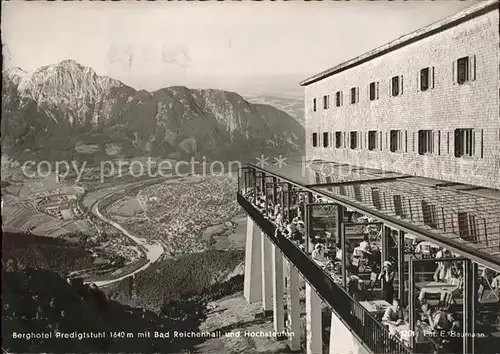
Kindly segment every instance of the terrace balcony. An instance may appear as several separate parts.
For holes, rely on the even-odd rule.
[[[248,215],[245,275],[245,295],[249,302],[263,300],[263,311],[274,314],[275,331],[302,331],[297,325],[297,301],[296,276],[302,277],[306,283],[306,337],[305,350],[309,353],[323,353],[324,330],[321,319],[321,301],[332,310],[329,347],[329,353],[357,352],[362,353],[484,353],[500,346],[500,327],[498,285],[494,285],[495,272],[500,272],[500,252],[496,253],[498,246],[500,200],[495,199],[495,190],[486,198],[484,191],[461,185],[440,184],[454,189],[437,190],[426,181],[414,177],[350,167],[350,175],[331,172],[324,174],[312,171],[313,184],[308,183],[308,176],[301,176],[302,166],[289,166],[285,173],[248,164],[239,173],[237,200]],[[450,339],[448,329],[445,336],[436,335],[439,329],[432,320],[423,321],[423,303],[434,309],[433,316],[449,314],[458,338]],[[382,320],[382,313],[391,305],[389,299],[398,297],[406,314],[398,326]],[[381,284],[380,270],[388,261],[393,265],[391,295],[387,291],[378,294]],[[290,328],[286,328],[280,319],[284,310],[281,296],[285,291],[282,282],[285,276]],[[291,234],[289,225],[293,219],[304,221],[303,233]],[[312,251],[318,243],[326,249],[325,261],[319,261]],[[361,239],[371,244],[371,253],[359,255],[360,247],[356,245]],[[289,339],[291,350],[301,350],[296,336]],[[466,230],[463,224],[463,212],[474,216]],[[474,194],[466,198],[457,190],[472,190]],[[353,279],[359,279],[361,290],[352,287]],[[461,212],[454,214],[449,209],[450,203]],[[442,276],[438,269],[443,269],[450,274]],[[425,209],[434,202],[434,210]],[[482,227],[474,226],[480,218]],[[438,219],[436,208],[442,208]],[[287,265],[289,274],[282,274]],[[330,161],[317,163],[331,165]],[[406,204],[401,207],[401,198]]]

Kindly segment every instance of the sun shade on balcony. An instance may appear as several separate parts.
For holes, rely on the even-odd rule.
[[[283,167],[272,166],[262,169],[257,166],[252,166],[263,171],[267,171],[287,179],[296,184],[317,192],[384,221],[403,226],[421,236],[444,246],[500,272],[500,191],[479,187],[431,179],[319,160],[313,161],[289,162]]]

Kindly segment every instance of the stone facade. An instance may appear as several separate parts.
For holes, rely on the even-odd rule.
[[[348,65],[340,65],[337,70],[302,83],[305,89],[306,135],[306,159],[320,159],[449,181],[500,189],[500,178],[499,41],[499,19],[498,4],[494,7],[481,5],[475,10],[455,15],[453,21],[446,21],[430,30],[423,29],[387,45],[385,50],[378,54],[368,53]],[[458,145],[471,152],[459,157],[456,149]],[[471,135],[467,138],[455,129],[472,129]],[[429,88],[422,92],[422,81],[428,79]],[[398,95],[393,96],[392,82],[399,87]],[[370,100],[370,82],[374,90],[375,100]],[[461,58],[466,58],[466,69],[457,61]],[[430,152],[421,151],[423,145],[432,146]],[[464,71],[467,81],[458,84]],[[313,133],[316,133],[316,146],[313,146]],[[354,99],[351,104],[351,93],[354,93]],[[420,71],[429,67],[428,73]]]

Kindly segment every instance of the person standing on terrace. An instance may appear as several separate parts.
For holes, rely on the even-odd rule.
[[[451,272],[452,268],[452,262],[448,261],[437,261],[437,267],[434,274],[434,280],[437,282],[441,281],[444,282],[450,282],[452,278]],[[441,258],[451,258],[452,256],[450,252],[444,248],[436,253],[436,258],[440,259]]]
[[[394,284],[393,284],[395,276],[395,272],[392,268],[392,263],[388,261],[384,261],[383,268],[378,277],[379,280],[381,280],[382,292],[382,299],[390,303],[393,301],[394,295]]]

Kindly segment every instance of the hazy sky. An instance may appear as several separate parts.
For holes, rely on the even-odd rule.
[[[193,88],[218,88],[238,91],[243,94],[254,93],[299,94],[303,91],[297,83],[303,79],[472,5],[477,1],[443,0],[439,1],[415,0],[413,1],[285,2],[41,2],[10,1],[2,4],[2,26],[4,68],[16,66],[26,70],[33,70],[41,66],[53,64],[69,58],[92,68],[100,75],[108,75],[138,89],[153,90],[172,85],[183,85]]]

